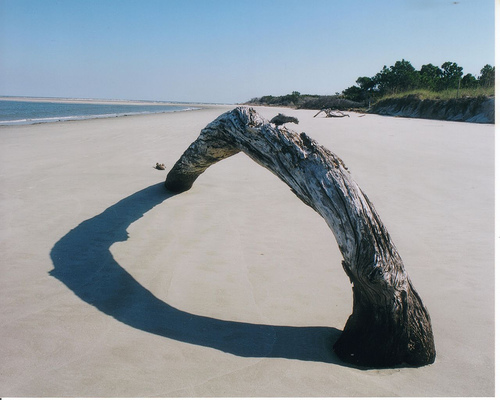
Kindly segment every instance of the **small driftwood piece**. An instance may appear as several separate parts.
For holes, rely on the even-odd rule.
[[[325,109],[320,110],[316,115],[315,113],[314,117],[315,117],[324,111],[326,119],[327,118],[338,117],[338,118],[345,117],[349,117],[351,116],[347,114],[342,112],[339,110],[333,110],[329,108]]]
[[[353,310],[340,337],[334,346],[334,351],[344,362],[371,367],[396,366],[404,363],[415,366],[430,364],[435,360],[435,350],[430,317],[406,272],[401,258],[372,204],[354,181],[341,159],[309,137],[304,133],[298,134],[288,129],[275,127],[252,109],[241,107],[220,116],[201,131],[198,139],[191,144],[167,175],[165,186],[169,191],[180,192],[190,189],[197,177],[210,166],[241,151],[282,179],[299,198],[322,216],[332,231],[344,259],[342,265],[352,284],[353,296]]]
[[[285,114],[280,113],[276,116],[274,117],[269,121],[272,123],[277,127],[286,123],[290,123],[291,122],[297,124],[299,123],[298,119],[294,117],[283,115]]]

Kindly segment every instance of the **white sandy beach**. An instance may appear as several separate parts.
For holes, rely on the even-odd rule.
[[[404,260],[406,270],[431,315],[437,351],[436,363],[425,367],[364,370],[343,364],[330,350],[352,310],[352,293],[335,239],[320,216],[304,204],[276,177],[241,153],[209,168],[188,192],[168,197],[162,186],[166,174],[203,127],[232,106],[215,106],[197,111],[32,125],[0,127],[0,241],[2,251],[0,297],[0,397],[205,397],[494,396],[494,125],[383,117],[351,113],[350,118],[312,118],[316,111],[255,107],[267,119],[281,112],[298,117],[300,125],[287,125],[298,132],[303,131],[340,156],[376,208]],[[154,169],[155,162],[166,163],[166,172]]]

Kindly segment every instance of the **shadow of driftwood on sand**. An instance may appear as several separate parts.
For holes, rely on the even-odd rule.
[[[164,189],[163,182],[146,188],[123,199],[96,216],[81,223],[69,232],[56,243],[50,253],[54,267],[51,274],[75,293],[79,298],[121,322],[135,328],[175,340],[216,349],[239,356],[250,357],[274,357],[342,364],[333,351],[333,344],[340,335],[341,331],[330,327],[297,327],[268,325],[227,321],[193,314],[174,308],[156,297],[138,282],[116,262],[109,249],[114,243],[127,240],[127,228],[152,208],[173,196]]]

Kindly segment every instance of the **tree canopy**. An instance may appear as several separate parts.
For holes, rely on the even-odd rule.
[[[359,77],[356,81],[356,85],[349,87],[342,92],[342,96],[346,99],[358,102],[366,102],[372,99],[374,100],[383,96],[405,92],[415,89],[426,89],[432,91],[442,91],[450,89],[464,88],[489,87],[494,86],[495,82],[495,68],[488,64],[483,67],[478,78],[469,73],[463,76],[463,68],[454,62],[445,62],[439,67],[432,64],[422,65],[421,70],[416,70],[409,61],[403,59],[388,67],[384,65],[381,71],[376,74],[372,77]]]
[[[440,67],[430,63],[421,66],[420,70],[416,70],[409,61],[403,59],[390,66],[384,65],[381,71],[372,77],[364,76],[358,77],[355,85],[348,87],[340,93],[328,96],[322,95],[302,94],[296,90],[290,94],[279,96],[270,95],[252,99],[246,104],[257,104],[275,106],[289,106],[298,108],[313,109],[332,108],[343,110],[364,107],[387,95],[391,96],[416,90],[425,90],[434,95],[440,92],[445,95],[448,90],[452,89],[458,92],[459,89],[471,89],[486,88],[479,91],[491,92],[490,88],[494,88],[495,82],[495,67],[488,64],[482,68],[478,77],[468,73],[464,75],[463,68],[454,62],[445,62]]]

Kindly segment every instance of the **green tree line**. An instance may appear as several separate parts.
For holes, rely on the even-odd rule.
[[[348,100],[365,103],[376,100],[384,96],[421,89],[437,92],[453,89],[472,89],[482,87],[493,87],[495,83],[495,68],[488,64],[481,69],[479,78],[469,73],[463,76],[463,68],[458,65],[454,62],[445,62],[439,67],[432,64],[422,65],[421,70],[416,70],[409,61],[402,59],[390,67],[384,66],[382,70],[372,77],[359,77],[356,81],[356,85],[350,87],[344,90],[341,97]]]

